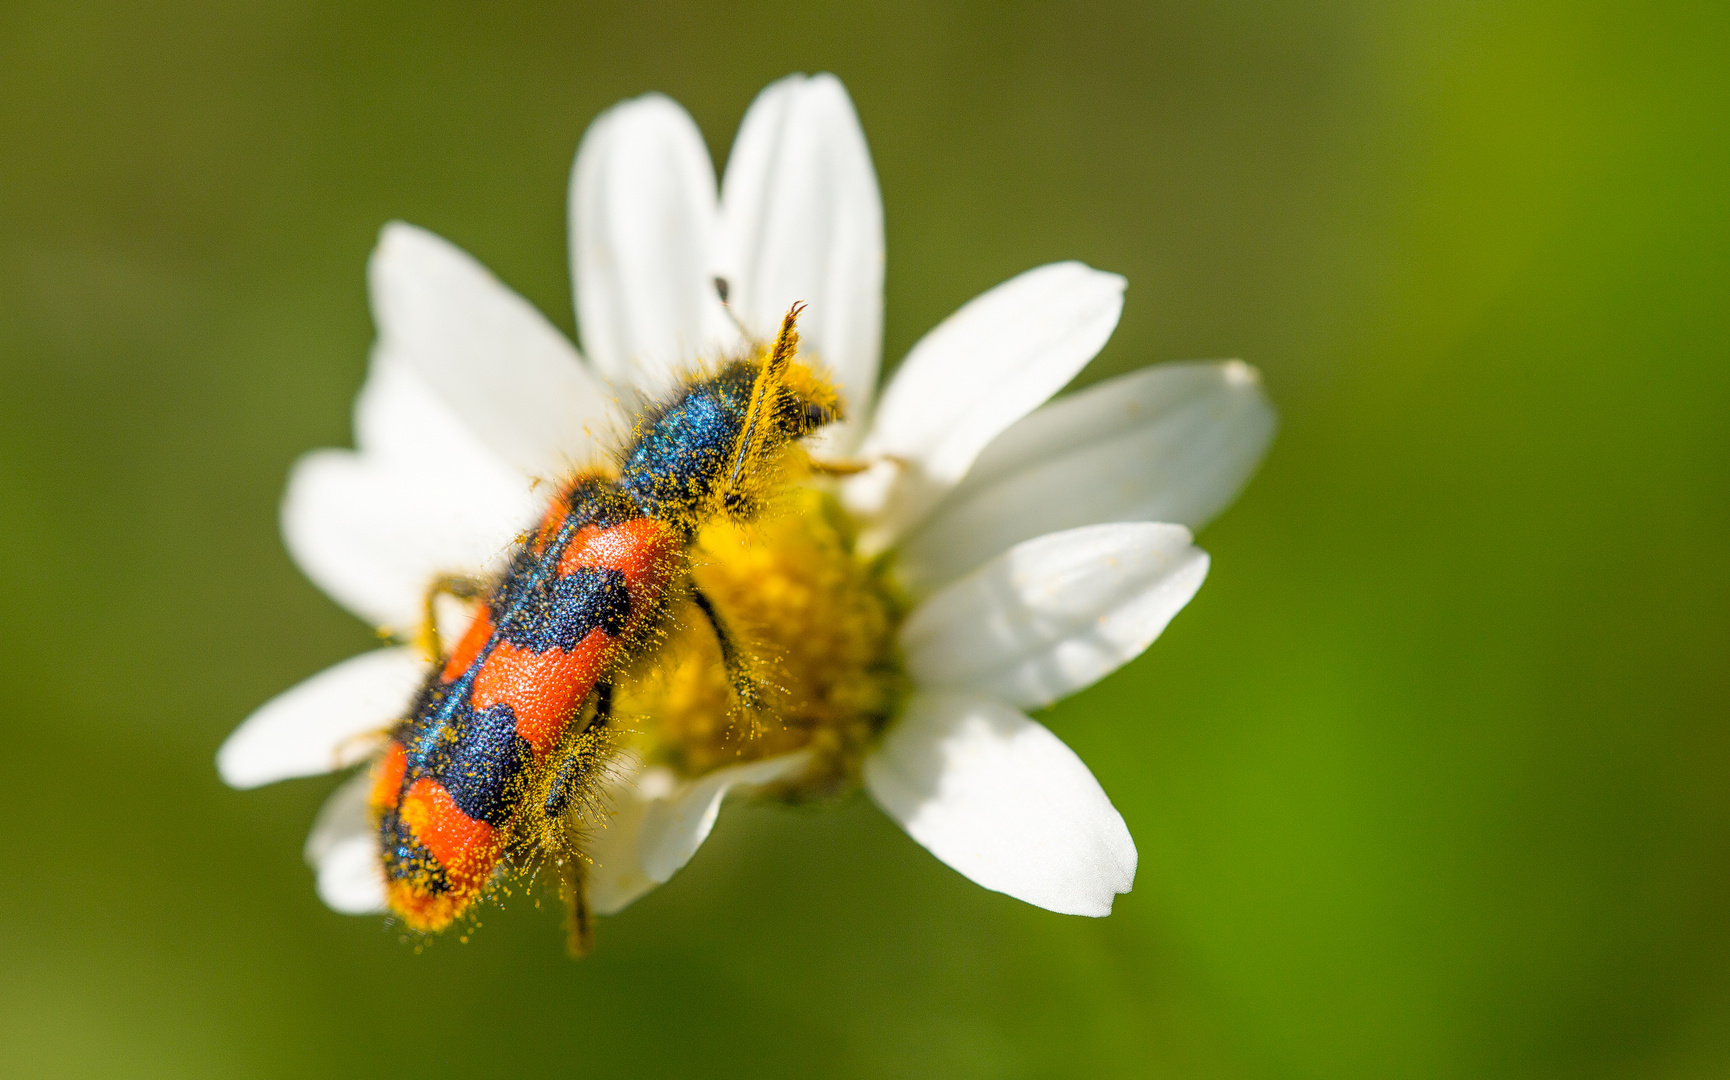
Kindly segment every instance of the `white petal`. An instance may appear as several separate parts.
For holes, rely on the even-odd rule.
[[[552,489],[535,490],[529,481],[481,448],[437,397],[397,359],[379,355],[355,408],[359,453],[326,449],[306,455],[294,467],[283,502],[282,525],[286,546],[304,572],[327,593],[372,624],[407,633],[417,625],[428,585],[441,573],[481,574],[500,567],[519,531],[530,525]]]
[[[874,800],[914,838],[942,861],[980,885],[1059,913],[1101,917],[1109,914],[1116,894],[1131,891],[1138,855],[1123,820],[1084,763],[1050,731],[1010,707],[986,697],[956,692],[918,692],[864,764],[864,785]]]
[[[733,146],[722,187],[723,242],[720,271],[732,286],[734,309],[757,337],[771,337],[795,300],[808,304],[800,323],[802,348],[827,367],[841,389],[851,417],[860,430],[870,410],[881,357],[884,255],[882,202],[869,152],[853,105],[839,80],[829,74],[789,76],[765,88],[747,112]]]
[[[367,803],[372,777],[364,771],[334,791],[321,810],[306,844],[305,857],[317,872],[317,894],[331,909],[344,914],[371,914],[385,910],[387,902],[374,825]]]
[[[808,767],[809,753],[794,753],[719,769],[691,783],[675,798],[656,802],[651,806],[641,833],[642,864],[646,873],[656,881],[665,882],[689,861],[712,830],[724,797],[733,787],[763,785],[787,778]]]
[[[724,797],[733,787],[764,785],[796,775],[810,764],[809,752],[799,752],[718,769],[693,781],[677,783],[664,768],[647,769],[628,784],[613,788],[614,815],[609,823],[592,838],[588,853],[594,861],[588,884],[590,904],[598,914],[613,914],[673,876],[689,861],[714,827]]]
[[[655,795],[663,797],[677,785],[670,772],[663,768],[639,771],[607,786],[603,798],[608,807],[608,819],[585,840],[584,852],[594,863],[588,869],[586,892],[591,909],[601,915],[615,914],[660,884],[649,878],[643,869],[640,846],[642,829]],[[659,789],[652,794],[641,789],[644,781]]]
[[[1039,708],[1091,684],[1144,651],[1199,588],[1208,570],[1207,554],[1191,545],[1189,531],[1181,526],[1152,523],[1111,523],[1064,531],[1024,542],[920,603],[903,625],[898,639],[910,676],[920,686],[964,688],[991,694],[1023,708]]]
[[[574,348],[531,304],[509,289],[464,251],[425,230],[395,221],[384,228],[369,265],[369,281],[378,335],[377,352],[399,359],[416,372],[477,438],[506,463],[532,477],[554,478],[595,458],[616,427],[614,395],[583,366]]]
[[[1165,364],[1113,379],[1042,407],[1004,432],[986,448],[960,485],[900,546],[897,565],[905,584],[916,589],[935,589],[1017,543],[1044,533],[1110,521],[1164,521],[1198,529],[1231,502],[1257,466],[1273,434],[1276,420],[1254,369],[1237,360],[1217,363]]]
[[[1032,269],[970,301],[917,343],[886,388],[861,455],[890,458],[848,483],[845,497],[854,512],[877,519],[861,539],[866,550],[880,550],[909,527],[961,479],[988,443],[1059,390],[1099,351],[1115,327],[1121,312],[1125,279],[1072,261]]]
[[[650,94],[618,105],[597,119],[585,135],[575,160],[570,197],[572,271],[580,330],[586,354],[601,374],[619,386],[637,385],[652,394],[668,387],[674,370],[716,350],[737,347],[740,341],[715,292],[713,250],[717,211],[715,175],[701,134],[686,111],[664,95]]]
[[[379,748],[382,731],[402,716],[426,671],[426,663],[411,647],[381,649],[344,660],[276,696],[252,713],[226,740],[216,756],[219,775],[232,787],[244,789],[292,777],[317,775],[344,768],[368,757]]]

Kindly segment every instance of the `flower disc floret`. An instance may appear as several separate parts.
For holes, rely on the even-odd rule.
[[[854,526],[833,495],[807,487],[791,491],[765,519],[747,526],[719,519],[702,530],[692,555],[694,584],[711,600],[750,658],[763,695],[754,712],[739,709],[714,636],[694,609],[685,611],[665,648],[617,688],[617,702],[624,715],[641,716],[643,758],[690,780],[726,766],[809,749],[813,763],[784,790],[795,795],[833,794],[857,784],[863,757],[906,693],[906,679],[896,651],[895,632],[906,609],[891,584],[885,559],[867,561],[856,555]]]

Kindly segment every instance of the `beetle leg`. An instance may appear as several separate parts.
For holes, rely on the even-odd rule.
[[[370,730],[349,735],[337,744],[331,755],[331,770],[335,771],[355,761],[371,757],[381,749],[401,721],[394,721],[389,724]]]
[[[856,475],[871,469],[871,464],[865,461],[844,459],[828,461],[811,459],[809,465],[811,472],[820,476],[839,477]]]
[[[571,744],[567,742],[565,755],[555,767],[542,808],[547,818],[557,820],[564,815],[572,800],[590,778],[590,774],[598,765],[593,755],[571,751]],[[611,721],[612,687],[610,682],[600,682],[595,687],[595,712],[583,731],[604,727]]]
[[[462,600],[472,600],[485,596],[487,583],[481,579],[460,575],[441,575],[432,582],[424,597],[422,622],[414,641],[428,657],[436,660],[443,659],[445,655],[437,628],[436,599],[443,594]]]
[[[566,754],[556,767],[542,808],[549,825],[564,830],[565,842],[554,860],[560,877],[560,891],[567,908],[567,950],[572,959],[583,959],[594,947],[593,920],[586,889],[588,867],[575,836],[579,827],[575,819],[566,817],[571,802],[592,778],[591,774],[599,767],[599,760],[592,752],[586,753],[571,744],[568,737],[564,745]],[[578,732],[574,726],[570,737],[580,738],[611,723],[613,695],[611,681],[601,681],[594,686],[595,710],[587,724]]]
[[[742,654],[732,637],[724,626],[712,602],[702,591],[693,585],[691,592],[692,598],[704,615],[715,633],[726,673],[741,707],[747,710],[754,709],[762,699],[761,687],[748,671]]]
[[[593,951],[594,943],[593,920],[586,893],[587,866],[581,856],[573,850],[563,855],[558,864],[562,896],[567,906],[567,950],[572,959],[581,959]]]
[[[881,454],[866,458],[847,458],[832,460],[807,459],[810,471],[816,475],[832,477],[843,477],[856,475],[868,471],[876,465],[885,462],[905,469],[909,462],[901,456],[888,454]]]

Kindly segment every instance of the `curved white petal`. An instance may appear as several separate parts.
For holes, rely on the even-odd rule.
[[[485,451],[443,403],[399,360],[378,355],[356,405],[357,440],[362,451],[320,450],[304,456],[293,469],[283,501],[282,527],[286,545],[299,566],[323,590],[370,623],[406,633],[418,625],[427,586],[440,573],[483,573],[499,567],[519,532],[530,525],[551,489],[536,490],[522,475]]]
[[[879,806],[940,860],[982,886],[1056,912],[1097,917],[1109,915],[1116,894],[1131,891],[1138,855],[1125,823],[1085,764],[1048,729],[1000,702],[973,693],[917,692],[864,765],[864,786]]]
[[[591,910],[600,915],[615,914],[661,883],[649,878],[643,868],[640,848],[642,831],[650,805],[656,800],[670,796],[679,784],[671,772],[663,767],[637,771],[606,786],[602,798],[607,807],[607,819],[586,838],[583,851],[593,861],[587,872],[586,894]]]
[[[928,598],[910,613],[898,636],[908,673],[919,686],[963,688],[991,694],[1023,708],[1039,708],[1091,684],[1144,651],[1199,588],[1208,570],[1208,555],[1191,545],[1189,531],[1181,526],[1155,523],[1112,523],[1079,528],[1028,540]]]
[[[609,793],[615,809],[608,825],[593,836],[588,852],[594,863],[588,882],[589,903],[598,914],[613,914],[669,879],[688,862],[711,832],[726,794],[736,786],[760,786],[794,776],[809,765],[809,752],[798,752],[722,768],[693,781],[678,783],[665,768],[650,768]]]
[[[584,367],[574,348],[531,304],[505,286],[467,253],[428,231],[397,221],[385,226],[369,264],[369,282],[378,337],[376,352],[404,361],[461,420],[465,427],[503,461],[532,477],[553,478],[589,461],[603,450],[603,440],[616,428],[614,395]]]
[[[305,847],[306,861],[316,869],[316,893],[325,904],[338,913],[360,915],[385,911],[387,902],[374,825],[366,802],[372,778],[364,771],[335,790],[320,811]]]
[[[218,751],[217,768],[223,780],[232,787],[244,789],[292,777],[317,775],[348,767],[378,750],[382,731],[402,716],[426,671],[426,663],[411,647],[378,649],[338,663],[286,690],[257,709],[231,734]]]
[[[888,458],[846,485],[845,498],[856,513],[876,519],[860,539],[865,550],[880,550],[913,524],[962,479],[987,444],[1065,385],[1105,344],[1121,315],[1124,278],[1066,261],[1030,270],[969,301],[916,344],[885,390],[861,455]]]
[[[869,151],[853,105],[840,81],[830,74],[787,76],[763,90],[745,115],[729,158],[722,187],[723,239],[719,271],[731,285],[733,307],[756,336],[770,338],[795,300],[808,304],[799,324],[803,348],[830,370],[840,388],[855,428],[861,430],[871,407],[881,357],[884,257],[882,201]]]
[[[687,111],[662,94],[651,94],[620,104],[599,117],[584,136],[575,160],[570,195],[571,259],[578,320],[585,352],[598,371],[617,386],[638,386],[651,395],[669,387],[674,371],[720,349],[737,347],[740,341],[715,292],[713,247],[717,215],[716,177],[701,135]]]
[[[1239,361],[1161,365],[1107,381],[1044,406],[1008,429],[986,448],[960,485],[900,546],[896,565],[908,587],[934,589],[1030,537],[1091,524],[1118,521],[1170,521],[1197,530],[1231,502],[1256,468],[1274,432],[1276,419],[1254,369]]]

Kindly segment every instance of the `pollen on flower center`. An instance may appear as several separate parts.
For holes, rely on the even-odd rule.
[[[880,566],[860,559],[854,551],[851,523],[831,495],[799,488],[763,520],[746,526],[719,519],[703,528],[692,551],[693,583],[710,601],[737,645],[762,696],[755,710],[741,710],[722,663],[719,640],[692,600],[678,606],[668,641],[651,666],[626,676],[617,687],[616,712],[639,731],[639,751],[647,764],[663,764],[690,778],[720,767],[809,748],[817,759],[796,793],[814,796],[843,790],[855,780],[865,750],[891,714],[902,691],[903,675],[894,651],[894,632],[903,611]]]

